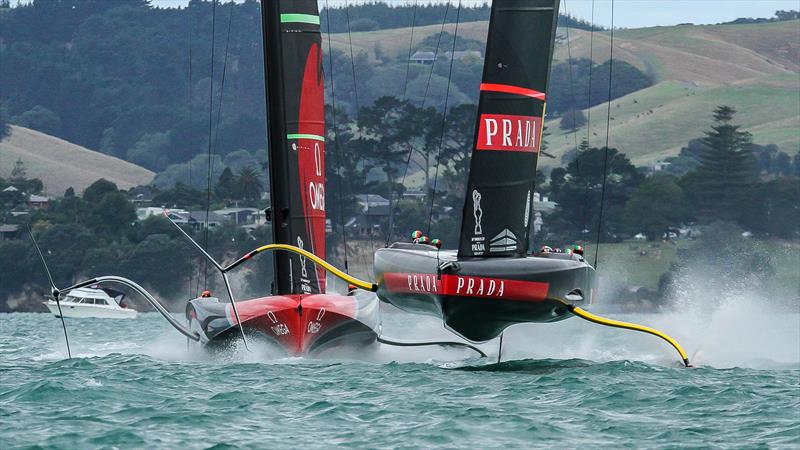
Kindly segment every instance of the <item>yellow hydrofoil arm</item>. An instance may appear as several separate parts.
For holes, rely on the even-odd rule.
[[[599,324],[612,327],[627,329],[643,332],[659,337],[669,343],[681,356],[683,363],[686,367],[691,367],[688,357],[682,347],[672,338],[666,334],[658,330],[645,326],[627,322],[619,321],[602,317],[591,313],[581,308],[562,301],[571,312],[581,318],[588,321]]]
[[[361,289],[374,292],[378,290],[378,285],[356,278],[335,267],[312,253],[296,246],[285,244],[269,244],[257,248],[248,253],[224,269],[225,272],[242,263],[259,253],[265,251],[286,251],[302,255],[340,279]]]

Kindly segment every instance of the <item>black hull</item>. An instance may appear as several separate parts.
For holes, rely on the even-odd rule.
[[[468,340],[480,342],[495,338],[508,326],[518,323],[544,323],[562,320],[571,316],[563,302],[579,306],[589,305],[595,292],[595,270],[578,255],[549,253],[538,256],[499,258],[458,258],[453,251],[439,251],[429,245],[395,244],[389,248],[377,250],[375,257],[375,275],[380,299],[409,312],[427,314],[442,318],[446,327]]]

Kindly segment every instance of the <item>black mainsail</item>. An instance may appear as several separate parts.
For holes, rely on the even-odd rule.
[[[559,0],[494,0],[492,5],[470,172],[464,208],[458,255],[464,257],[522,256],[527,252],[536,167],[540,146],[550,69],[556,30]]]
[[[286,1],[262,0],[265,76],[267,103],[273,236],[275,243],[292,245],[308,250],[321,258],[325,258],[325,142],[324,97],[321,38],[318,6],[316,0],[300,0]],[[282,252],[275,254],[275,279],[274,294],[300,294],[321,293],[325,291],[325,274],[303,256]]]

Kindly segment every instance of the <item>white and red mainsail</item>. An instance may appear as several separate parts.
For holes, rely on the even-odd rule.
[[[537,160],[541,145],[542,131],[551,62],[556,30],[559,0],[494,0],[492,6],[474,142],[458,252],[459,257],[522,256],[527,252]]]
[[[324,95],[320,25],[318,6],[316,0],[295,0],[291,1],[262,1],[262,14],[269,139],[270,177],[274,242],[303,248],[322,258],[325,257],[325,144]],[[275,281],[274,294],[296,294],[323,293],[325,289],[325,273],[306,258],[295,254],[280,252],[275,255]]]

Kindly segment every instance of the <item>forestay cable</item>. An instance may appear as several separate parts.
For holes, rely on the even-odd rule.
[[[212,134],[213,112],[213,98],[214,76],[215,40],[215,21],[217,0],[212,0],[212,21],[211,48],[209,102],[208,128],[207,175],[207,186],[205,222],[204,233],[204,246],[208,248],[208,229],[210,210],[212,172]],[[208,273],[207,268],[207,261],[204,261],[204,290],[208,289],[207,288]]]
[[[610,126],[610,115],[611,107],[613,68],[614,21],[614,0],[611,0],[611,16],[610,47],[609,72],[607,106],[607,118],[605,146],[601,192],[601,196],[599,208],[598,227],[595,253],[594,258],[594,267],[597,268],[600,250],[599,246],[601,238],[603,223],[603,218],[604,202],[607,183],[609,146]]]
[[[568,57],[568,74],[570,95],[572,103],[571,113],[572,117],[572,133],[574,142],[576,171],[580,175],[580,157],[577,137],[576,114],[576,109],[578,106],[576,101],[574,80],[573,77],[573,61],[571,52],[570,31],[569,19],[571,18],[568,13],[567,0],[564,0],[564,6],[566,18],[565,23]],[[586,228],[586,210],[587,212],[586,203],[587,197],[584,195],[584,206],[582,209],[582,217],[581,234]]]
[[[431,196],[428,222],[427,229],[427,233],[429,236],[431,227],[433,210],[437,187],[440,162],[440,158],[441,150],[445,136],[448,107],[449,94],[450,90],[453,65],[455,58],[455,50],[458,33],[458,28],[460,16],[461,4],[461,0],[459,0],[456,19],[453,42],[451,52],[450,63],[448,75],[448,81],[445,98],[443,111],[442,126],[439,144],[437,151],[436,164],[434,183]]]
[[[336,169],[338,186],[337,193],[337,198],[344,251],[344,264],[345,270],[349,270],[348,257],[347,231],[345,225],[342,200],[344,185],[343,179],[341,174],[342,164],[340,149],[338,145],[338,133],[336,115],[335,90],[335,81],[333,65],[330,14],[330,8],[327,0],[325,0],[326,19],[327,25],[328,56],[330,71],[330,81],[332,113],[334,144],[334,150],[336,155],[337,165]]]
[[[413,45],[413,41],[415,26],[418,1],[415,0],[413,7],[409,45],[406,66],[406,72],[403,87],[401,102],[405,103],[407,96],[407,87],[410,74],[410,68]],[[389,206],[390,211],[386,236],[385,246],[388,246],[390,241],[394,226],[393,220],[395,201],[395,193],[390,191]],[[410,149],[406,159],[404,173],[401,179],[400,188],[401,190],[404,185],[413,151],[413,147],[409,144]]]
[[[428,98],[429,89],[436,61],[438,57],[439,50],[450,6],[449,0],[446,4],[439,35],[438,34],[437,43],[434,52],[433,62],[432,62],[421,103],[419,107],[423,111]],[[405,164],[403,176],[400,185],[404,187],[414,149],[413,143],[410,137],[407,142],[409,149]],[[394,226],[393,217],[395,209],[394,205],[390,204],[390,209],[389,226],[386,238],[386,246],[388,246],[393,234]]]

